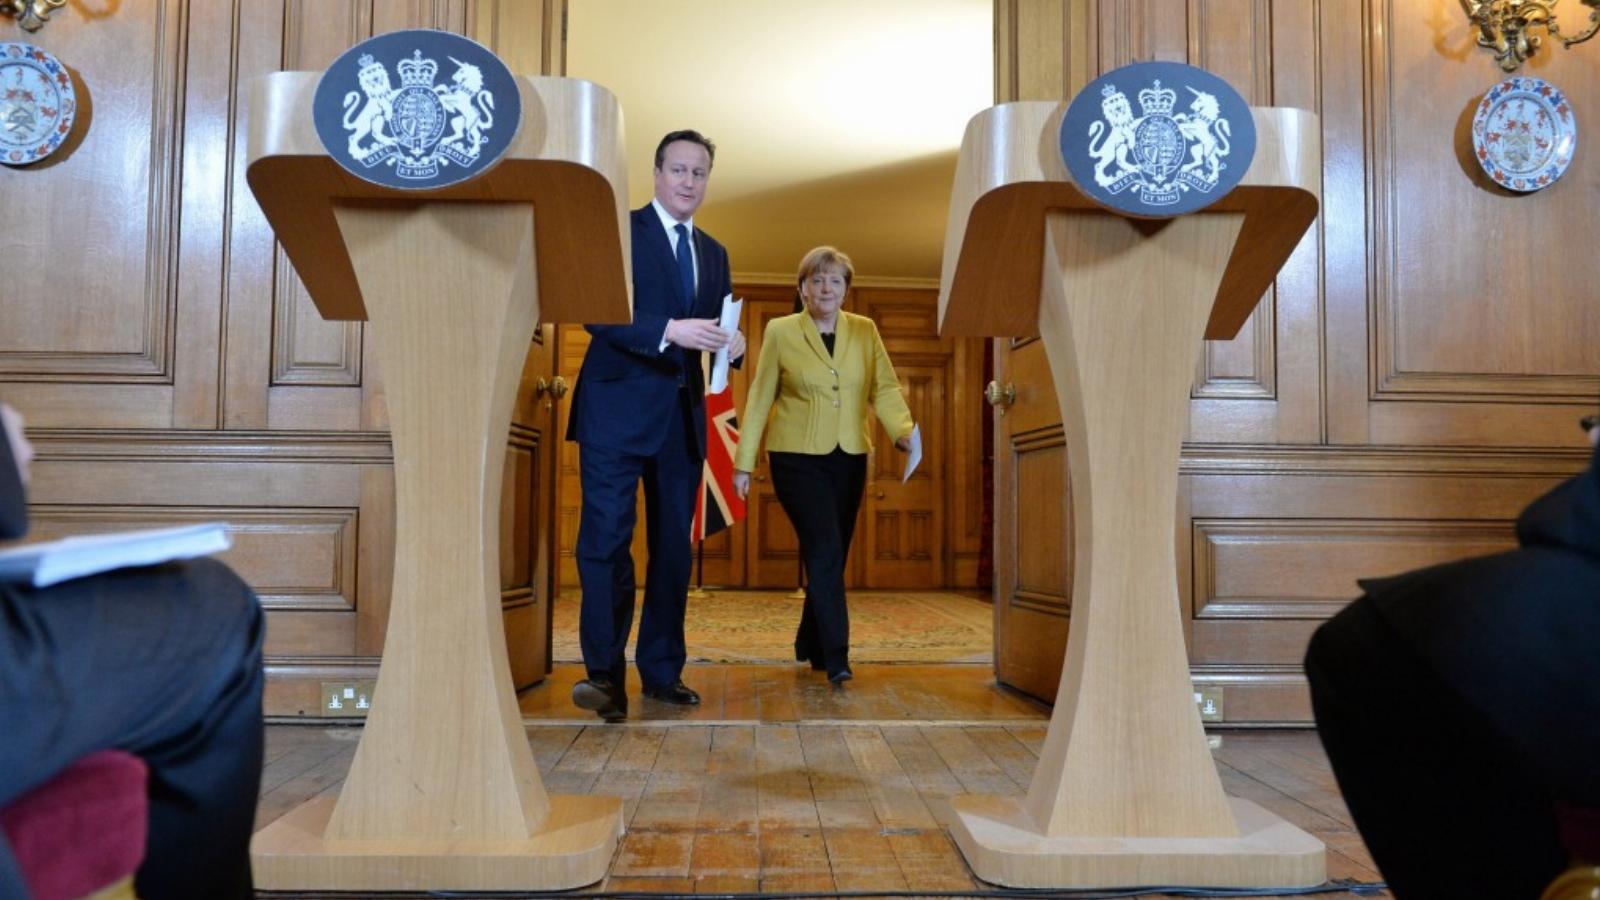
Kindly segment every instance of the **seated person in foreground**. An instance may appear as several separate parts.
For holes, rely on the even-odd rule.
[[[1561,806],[1600,808],[1600,453],[1597,449],[1587,470],[1532,503],[1517,520],[1519,549],[1361,583],[1366,594],[1317,630],[1305,661],[1319,731],[1344,797],[1373,858],[1398,899],[1533,900],[1569,863],[1556,828]],[[1600,441],[1600,429],[1590,429],[1590,442]]]
[[[117,748],[143,759],[149,770],[149,834],[145,859],[134,881],[138,894],[148,899],[252,897],[248,853],[262,766],[262,615],[253,591],[226,566],[212,559],[116,571],[37,589],[25,584],[0,582],[0,758],[0,807],[9,804],[92,752]],[[15,411],[0,403],[0,541],[22,537],[28,524],[23,486],[31,453]],[[0,898],[27,896],[13,856],[0,837]]]

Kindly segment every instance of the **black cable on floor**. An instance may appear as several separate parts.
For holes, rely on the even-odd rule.
[[[868,898],[971,898],[977,900],[1120,900],[1127,898],[1162,896],[1186,898],[1237,898],[1291,896],[1348,893],[1358,896],[1373,896],[1388,888],[1385,882],[1362,882],[1351,879],[1335,879],[1313,887],[1262,888],[1205,888],[1162,886],[1109,889],[1026,889],[1004,888],[976,891],[897,891],[746,893],[688,893],[631,891],[479,892],[434,891],[424,892],[324,892],[313,895],[302,892],[259,891],[258,897],[307,897],[370,898],[374,900],[399,900],[421,896],[454,900],[491,900],[544,900],[548,898],[578,898],[600,900],[824,900],[864,900]]]

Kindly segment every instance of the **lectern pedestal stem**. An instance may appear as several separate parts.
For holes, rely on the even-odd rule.
[[[1225,796],[1194,704],[1177,591],[1174,551],[1178,466],[1195,363],[1223,274],[1244,220],[1244,213],[1210,213],[1146,225],[1095,211],[1057,211],[1047,215],[1038,324],[1061,407],[1070,474],[1074,547],[1071,625],[1059,693],[1039,763],[1025,799],[957,796],[954,835],[979,877],[1009,885],[1045,887],[1157,884],[1234,886],[1312,884],[1324,878],[1322,844],[1251,805]]]
[[[499,598],[499,507],[505,446],[520,371],[538,320],[532,204],[379,201],[336,206],[335,213],[360,284],[385,382],[395,457],[396,535],[394,582],[386,641],[373,703],[354,762],[335,806],[309,805],[262,831],[255,840],[255,869],[261,887],[523,889],[574,887],[601,879],[621,831],[620,803],[613,799],[545,795],[512,690]]]

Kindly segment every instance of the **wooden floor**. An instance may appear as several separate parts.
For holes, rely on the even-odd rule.
[[[1048,715],[1038,704],[995,686],[988,666],[861,666],[851,684],[837,690],[803,666],[706,666],[686,669],[685,680],[703,694],[703,706],[687,711],[639,698],[636,685],[630,690],[633,717],[627,725],[605,727],[566,698],[579,667],[560,667],[550,680],[522,696],[529,738],[547,788],[553,793],[597,793],[624,797],[628,829],[606,880],[589,891],[829,893],[837,891],[993,891],[974,879],[946,831],[950,796],[961,793],[1023,794],[1045,736]],[[1327,843],[1329,878],[1379,880],[1338,792],[1314,732],[1224,732],[1215,757],[1227,792],[1258,802]],[[272,821],[306,799],[337,788],[348,769],[361,729],[348,725],[270,725],[258,825]]]
[[[702,696],[699,707],[681,707],[642,699],[636,669],[628,672],[629,707],[635,721],[711,722],[886,721],[944,721],[1047,720],[1049,709],[1021,694],[995,687],[991,664],[859,664],[852,667],[855,679],[839,690],[830,685],[822,672],[812,671],[808,665],[792,664],[708,664],[686,666],[682,678]],[[595,722],[594,714],[574,707],[570,697],[572,686],[586,675],[581,664],[558,665],[544,682],[523,692],[519,701],[526,721]]]

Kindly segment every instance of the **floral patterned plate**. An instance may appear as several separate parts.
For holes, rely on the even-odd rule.
[[[1533,192],[1548,186],[1561,177],[1570,163],[1577,144],[1576,125],[1570,101],[1563,92],[1544,80],[1534,77],[1511,77],[1489,89],[1479,104],[1473,119],[1472,138],[1476,158],[1490,178],[1503,187],[1517,192]]]
[[[76,110],[75,92],[67,68],[53,55],[33,45],[17,42],[0,42],[0,164],[22,166],[44,159],[58,148],[71,130]]]

